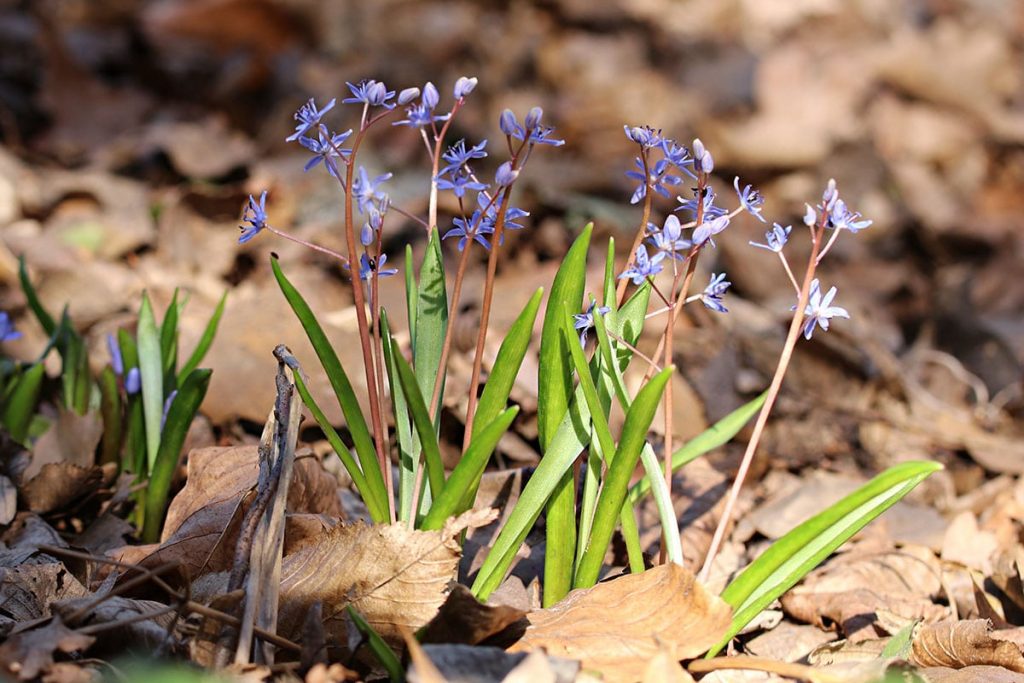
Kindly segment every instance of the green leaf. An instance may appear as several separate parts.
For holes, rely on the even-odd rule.
[[[52,336],[57,329],[57,325],[53,317],[46,311],[39,298],[36,290],[29,279],[25,262],[24,256],[19,257],[19,279],[29,307],[37,319],[44,331],[48,336]]]
[[[448,321],[448,310],[446,286],[439,234],[435,227],[431,234],[420,272],[417,294],[415,336],[416,343],[412,347],[415,373],[421,394],[428,399],[432,397]],[[441,375],[442,389],[438,397],[438,404],[431,407],[431,413],[439,418],[443,395],[444,374]]]
[[[472,503],[472,498],[467,502],[467,492],[475,489],[485,469],[490,456],[501,437],[507,430],[519,411],[517,405],[502,412],[476,435],[457,465],[452,471],[441,492],[435,499],[423,521],[420,528],[424,530],[436,530],[442,528],[447,519],[468,509]]]
[[[857,532],[902,498],[932,473],[943,468],[941,464],[929,461],[910,461],[891,467],[845,498],[800,525],[775,542],[726,587],[721,596],[733,609],[733,620],[727,635],[708,653],[709,657],[717,653],[747,624],[767,606],[803,578]]]
[[[570,466],[559,480],[547,503],[545,523],[546,539],[544,561],[544,578],[542,600],[542,607],[547,608],[559,602],[571,590],[577,532],[576,521],[576,480],[574,474],[574,468]]]
[[[100,464],[118,462],[122,439],[123,427],[123,419],[121,401],[117,377],[112,367],[106,365],[101,372],[98,381],[101,397],[100,408],[103,424],[103,431],[100,452]]]
[[[377,491],[386,491],[382,472],[377,459],[375,446],[364,416],[350,381],[337,355],[311,309],[298,291],[284,275],[277,258],[271,258],[271,264],[273,272],[281,290],[304,330],[331,384],[342,411],[363,472],[371,489]],[[389,503],[385,497],[384,502]]]
[[[143,540],[148,543],[154,543],[159,541],[168,494],[188,430],[207,391],[212,371],[208,369],[198,369],[186,377],[169,407],[155,464],[150,469],[150,475],[145,497],[145,514],[143,530]]]
[[[613,237],[609,237],[605,266],[602,297],[603,305],[614,308],[616,304],[615,253],[615,241]]]
[[[504,409],[525,355],[531,338],[534,324],[543,294],[543,288],[539,288],[532,296],[511,326],[500,347],[480,397],[474,419],[473,438],[486,425],[490,424]]]
[[[351,605],[347,605],[345,609],[356,628],[367,640],[368,645],[371,651],[388,674],[390,680],[399,683],[405,680],[405,671],[398,657],[390,647],[372,627]]]
[[[39,398],[42,381],[45,375],[44,365],[40,362],[31,366],[16,379],[9,399],[3,407],[2,417],[0,419],[13,440],[18,443],[24,445]]]
[[[175,370],[177,364],[179,308],[178,301],[179,291],[176,287],[160,328],[160,344],[163,363],[163,374],[165,390],[168,394],[175,388],[177,378]]]
[[[385,503],[387,497],[385,488],[375,489],[370,485],[363,472],[338,434],[309,391],[301,371],[293,370],[293,380],[300,398],[324,433],[326,439],[340,459],[365,503],[373,521],[377,523],[388,523],[389,519],[388,509]]]
[[[415,330],[416,330],[418,288],[417,287],[413,262],[414,260],[412,246],[407,244],[405,252],[405,270],[404,268],[406,298],[407,326],[410,336],[410,348],[415,348],[416,344]]]
[[[564,308],[579,309],[583,296],[585,285],[587,251],[593,226],[589,223],[576,239],[566,255],[555,276],[548,299],[542,328],[538,378],[538,432],[542,453],[545,452],[568,409],[569,400],[573,393],[572,366],[561,330],[561,318]]]
[[[220,300],[213,314],[208,322],[200,339],[194,350],[178,374],[179,379],[188,376],[202,362],[210,348],[215,337],[221,319],[224,313],[227,295],[227,291],[225,291]]]
[[[726,416],[703,432],[692,439],[673,453],[672,468],[676,471],[704,454],[729,442],[760,409],[767,395],[766,391]],[[645,477],[630,488],[629,499],[634,504],[650,491],[651,483],[649,478]]]
[[[627,496],[629,480],[637,464],[664,389],[672,374],[673,368],[669,366],[657,374],[640,390],[626,416],[618,446],[605,476],[592,529],[590,541],[577,568],[574,584],[575,589],[593,586],[597,581],[604,557]]]
[[[381,339],[384,360],[392,406],[399,451],[399,497],[398,520],[408,521],[412,516],[411,510],[413,489],[415,482],[415,465],[414,460],[419,451],[414,435],[407,404],[399,383],[397,366],[395,366],[394,355],[399,352],[394,345],[390,325],[386,312],[382,308],[380,316],[382,330]]]
[[[397,369],[401,387],[422,445],[428,483],[433,497],[440,495],[444,487],[444,470],[436,434],[414,373],[401,354],[392,354]]]
[[[137,327],[138,349],[142,399],[145,424],[146,462],[146,471],[151,473],[155,465],[160,445],[160,427],[163,414],[164,396],[163,391],[163,370],[159,331],[157,327],[148,295],[144,292]]]
[[[917,627],[921,622],[921,619],[915,619],[901,629],[889,639],[879,656],[879,659],[897,658],[902,659],[907,659],[910,653],[914,632]]]

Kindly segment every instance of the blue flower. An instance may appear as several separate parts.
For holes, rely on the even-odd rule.
[[[540,125],[540,121],[543,113],[539,107],[534,107],[527,116],[525,127],[519,124],[511,110],[505,109],[499,119],[500,128],[505,135],[521,141],[525,141],[531,145],[541,144],[555,146],[564,146],[564,140],[555,139],[550,137],[555,130],[551,127]]]
[[[264,189],[258,202],[252,195],[249,195],[248,203],[243,214],[243,221],[250,224],[247,226],[239,226],[242,232],[237,243],[242,244],[247,242],[253,238],[266,227],[267,221],[267,216],[265,208],[265,202],[267,193]]]
[[[641,285],[647,278],[658,274],[662,269],[661,262],[665,256],[662,252],[657,253],[654,257],[648,258],[647,250],[643,245],[637,246],[635,261],[633,265],[618,276],[618,279],[630,278],[635,285]]]
[[[695,167],[705,174],[711,173],[714,167],[714,161],[709,151],[704,146],[700,138],[695,138],[692,145],[693,156],[695,160]]]
[[[457,79],[453,89],[453,95],[456,100],[462,99],[470,94],[475,88],[478,82],[477,77],[466,77],[464,76]]]
[[[439,172],[439,175],[445,175],[452,171],[461,167],[473,159],[483,158],[487,156],[485,149],[487,143],[486,139],[474,146],[467,149],[465,139],[461,139],[453,145],[449,147],[447,151],[442,154],[442,158],[448,165]]]
[[[596,302],[592,298],[590,304],[585,312],[578,314],[574,314],[574,327],[580,334],[580,341],[581,347],[586,347],[587,332],[594,327],[594,313],[603,316],[608,313],[611,309],[607,306],[596,307]]]
[[[362,81],[358,84],[347,83],[353,97],[343,99],[343,103],[360,103],[370,106],[382,106],[388,109],[392,109],[397,105],[386,102],[395,95],[395,91],[388,91],[384,83],[372,79]]]
[[[141,374],[138,367],[133,367],[128,372],[125,378],[124,385],[126,393],[130,395],[139,393],[141,386]]]
[[[872,225],[873,220],[859,220],[862,215],[858,212],[850,211],[842,199],[838,199],[836,194],[833,205],[829,213],[829,219],[827,227],[837,230],[845,229],[855,233]]]
[[[110,363],[113,370],[117,376],[123,375],[124,371],[122,353],[118,342],[116,336],[112,334],[108,334],[106,340],[109,353],[111,358]]]
[[[726,274],[722,273],[716,276],[713,272],[712,274],[709,283],[699,296],[700,301],[708,308],[717,312],[723,313],[727,313],[728,311],[723,304],[723,297],[730,286],[731,282],[725,280]]]
[[[454,218],[453,222],[456,227],[449,230],[444,234],[443,239],[451,237],[459,237],[458,248],[460,252],[463,251],[466,245],[471,238],[481,244],[484,248],[489,250],[490,245],[483,235],[493,232],[493,227],[483,224],[481,220],[481,211],[476,209],[469,218],[461,217]]]
[[[650,241],[659,251],[669,258],[676,260],[684,260],[684,256],[680,252],[688,250],[692,245],[690,241],[681,238],[681,223],[673,213],[666,218],[662,229],[653,233]]]
[[[630,201],[634,205],[646,196],[648,185],[659,194],[667,198],[671,198],[672,194],[665,186],[678,186],[683,182],[681,177],[666,173],[669,168],[669,164],[656,164],[651,168],[646,176],[643,172],[644,166],[642,159],[636,156],[634,162],[639,171],[628,171],[624,174],[630,178],[639,181],[639,185],[635,190]]]
[[[321,128],[318,132],[318,139],[303,137],[297,141],[315,155],[305,165],[303,170],[307,172],[323,161],[330,175],[334,177],[339,177],[339,172],[336,160],[339,156],[346,158],[350,155],[350,150],[340,148],[351,134],[351,129],[342,133],[333,135]]]
[[[809,227],[813,227],[817,221],[817,214],[814,208],[809,204],[805,204],[806,208],[805,214],[803,218],[803,222]]]
[[[374,199],[381,200],[386,196],[384,192],[379,189],[380,185],[392,177],[393,173],[386,173],[378,176],[371,181],[368,176],[364,166],[359,166],[358,175],[353,181],[352,194],[357,203],[360,213],[365,213],[372,207]]]
[[[514,183],[519,174],[519,170],[513,168],[511,162],[507,161],[500,165],[496,172],[495,178],[495,182],[498,187],[506,187]]]
[[[383,267],[387,260],[386,254],[381,254],[378,260],[374,260],[363,253],[360,258],[360,279],[364,280],[368,280],[375,271],[377,274],[378,278],[389,277],[397,274],[398,269],[384,269]]]
[[[474,180],[468,170],[458,167],[450,178],[444,178],[439,176],[437,179],[437,187],[441,190],[452,190],[457,197],[464,197],[467,190],[480,191],[486,189],[487,185]]]
[[[477,202],[480,208],[485,211],[482,224],[488,228],[485,232],[493,232],[496,226],[497,217],[501,206],[501,198],[499,197],[492,203],[486,193],[482,192],[477,195]],[[529,216],[529,212],[511,205],[505,215],[504,226],[504,230],[516,230],[521,229],[525,226],[514,221]]]
[[[167,397],[163,405],[160,427],[161,431],[163,430],[170,409],[178,393],[178,389],[174,389]]]
[[[709,186],[704,189],[702,220],[706,221],[723,216],[728,214],[728,211],[714,204],[716,197],[714,190]],[[675,211],[683,211],[688,212],[696,221],[698,202],[695,196],[693,199],[686,200],[681,197],[676,197],[680,204]]]
[[[318,110],[313,98],[310,98],[307,103],[298,109],[294,116],[295,120],[299,122],[294,133],[286,138],[286,141],[291,142],[303,137],[310,129],[318,126],[323,116],[334,107],[336,103],[336,99],[332,99],[322,110]]]
[[[728,227],[730,220],[727,214],[707,220],[695,229],[692,235],[693,244],[700,245],[709,240],[711,245],[715,247],[712,237],[720,233]]]
[[[749,184],[745,186],[742,190],[739,187],[739,176],[734,177],[734,185],[741,207],[762,222],[766,222],[766,220],[761,214],[761,207],[764,201],[763,196]]]
[[[846,309],[831,305],[838,290],[835,286],[831,287],[826,294],[822,295],[818,278],[814,279],[811,284],[808,303],[805,310],[806,319],[803,328],[803,332],[806,339],[810,340],[817,324],[826,332],[829,328],[829,322],[832,317],[850,318],[849,314]]]
[[[14,326],[13,322],[6,311],[0,311],[0,342],[15,340],[23,336],[21,332],[17,331]]]
[[[766,243],[764,244],[753,242],[748,242],[752,246],[769,250],[780,254],[787,243],[793,226],[782,227],[777,223],[773,223],[773,227],[765,233]]]
[[[416,87],[410,87],[399,92],[397,100],[398,105],[403,106],[407,105],[413,100],[420,96],[420,89]]]
[[[694,165],[694,160],[690,156],[688,150],[667,137],[661,140],[661,148],[664,158],[657,163],[662,164],[672,164],[677,170],[686,174],[692,178],[697,178],[691,170]]]
[[[649,148],[662,144],[661,131],[657,131],[649,126],[641,126],[631,127],[625,124],[624,128],[626,136],[631,140],[644,147]]]

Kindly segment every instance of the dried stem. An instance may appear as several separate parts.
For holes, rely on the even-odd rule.
[[[765,426],[779,392],[794,349],[800,334],[808,301],[811,284],[815,274],[827,213],[823,212],[823,218],[817,231],[812,230],[812,247],[798,301],[781,355],[764,403],[759,413],[749,441],[729,494],[699,576],[699,581],[706,582],[709,576],[714,559],[724,539],[725,532],[730,523],[734,507],[760,440]]]

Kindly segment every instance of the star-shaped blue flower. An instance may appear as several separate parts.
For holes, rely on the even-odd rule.
[[[314,98],[310,98],[307,103],[297,110],[294,117],[298,123],[294,133],[286,138],[286,141],[291,142],[305,136],[310,129],[319,126],[322,117],[336,105],[336,99],[332,99],[322,110],[317,108]]]
[[[699,296],[700,301],[708,308],[720,313],[727,313],[728,309],[723,305],[723,298],[726,292],[731,285],[731,282],[725,280],[727,274],[723,273],[717,275],[712,273],[709,283]]]
[[[13,322],[6,311],[0,311],[0,342],[15,340],[23,336],[21,332],[17,331],[14,326]]]
[[[661,272],[662,268],[661,262],[665,257],[664,253],[660,252],[649,258],[646,248],[642,245],[639,245],[636,251],[634,264],[617,277],[623,279],[630,278],[634,285],[641,285],[648,277],[652,277]]]
[[[806,318],[803,328],[803,333],[806,339],[811,339],[816,325],[826,332],[829,328],[830,318],[837,317],[849,319],[850,315],[847,310],[841,307],[831,305],[838,290],[834,285],[822,296],[818,279],[813,279],[811,286],[808,303],[805,309]]]
[[[322,127],[318,131],[318,138],[302,137],[298,139],[299,143],[315,155],[304,166],[303,170],[307,172],[322,162],[331,176],[338,178],[339,174],[337,158],[347,158],[351,150],[343,149],[342,145],[352,133],[351,129],[339,134],[331,134]]]
[[[739,176],[734,177],[734,185],[741,207],[762,222],[766,222],[766,220],[761,214],[763,202],[764,202],[763,196],[749,184],[745,185],[742,191],[739,186]]]
[[[603,316],[608,313],[611,309],[607,306],[596,307],[596,302],[592,298],[590,304],[585,312],[578,314],[574,314],[574,329],[580,332],[580,343],[582,347],[586,347],[586,340],[588,331],[594,327],[594,316],[595,312],[599,315]]]
[[[386,196],[384,192],[379,189],[379,186],[392,177],[393,173],[388,173],[382,174],[376,177],[371,181],[364,167],[360,166],[358,170],[358,176],[353,180],[352,194],[357,203],[360,213],[366,213],[373,205],[374,200],[381,200]]]
[[[748,243],[752,246],[764,249],[778,253],[782,252],[788,240],[792,229],[792,225],[783,227],[777,223],[773,223],[773,227],[765,233],[766,243],[762,244],[751,241]]]
[[[267,216],[265,206],[267,191],[264,190],[258,202],[252,195],[249,195],[248,203],[243,214],[243,221],[249,224],[248,226],[239,226],[242,232],[238,240],[239,245],[245,243],[253,238],[266,227],[267,221]]]

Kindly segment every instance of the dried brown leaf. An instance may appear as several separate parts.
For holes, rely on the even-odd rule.
[[[993,665],[1024,674],[1024,657],[1016,644],[993,637],[999,632],[992,632],[990,621],[982,619],[961,621],[947,621],[923,626],[915,635],[911,649],[910,662],[925,667],[937,666],[959,668],[974,665]]]
[[[95,450],[102,435],[102,419],[98,411],[91,411],[82,416],[71,410],[60,408],[57,418],[35,444],[32,450],[32,462],[23,474],[22,482],[28,481],[40,474],[48,463],[66,463],[78,465],[86,468],[95,465]]]
[[[524,630],[526,612],[515,608],[503,605],[492,606],[479,602],[465,586],[456,584],[448,595],[436,616],[428,623],[419,639],[423,643],[458,643],[475,645],[495,636],[520,621]]]
[[[599,670],[607,677],[617,680],[636,680],[642,678],[648,662],[662,647],[674,648],[674,656],[684,659],[697,656],[716,643],[725,633],[731,620],[731,610],[721,599],[707,592],[691,572],[675,564],[666,564],[637,575],[627,575],[585,590],[574,591],[554,607],[529,614],[530,625],[523,639],[513,647],[513,651],[543,648],[551,654],[580,660],[585,668]]]
[[[95,465],[86,467],[68,462],[52,462],[43,466],[40,472],[22,485],[21,491],[24,504],[30,511],[40,514],[45,514],[63,509],[82,497],[94,493],[98,485],[103,479],[103,469]]]
[[[167,640],[170,628],[175,622],[176,617],[174,613],[161,612],[166,605],[155,601],[130,599],[117,596],[108,598],[90,610],[74,623],[69,620],[82,608],[87,607],[96,600],[94,595],[62,600],[52,605],[53,611],[67,623],[74,627],[108,624],[117,626],[103,632],[98,638],[97,647],[109,652],[120,654],[127,648],[153,651]],[[154,614],[150,619],[141,619],[140,615]]]
[[[466,527],[488,523],[494,516],[488,511],[482,517],[479,511],[471,511],[453,520],[441,531],[412,531],[404,524],[370,526],[362,523],[336,527],[319,538],[309,542],[284,559],[281,574],[279,632],[287,638],[297,638],[301,633],[306,612],[316,602],[322,602],[328,638],[343,643],[347,638],[345,607],[352,605],[382,637],[393,645],[401,645],[401,628],[415,631],[433,618],[444,601],[450,582],[455,580],[460,548],[454,537]]]
[[[665,650],[660,650],[651,659],[644,670],[643,683],[693,683],[694,679],[681,665],[679,661]]]
[[[51,616],[50,606],[54,601],[85,596],[89,592],[71,573],[62,563],[49,563],[47,564],[26,564],[11,568],[0,568],[0,603],[4,614],[19,622],[24,622]]]
[[[920,673],[924,675],[929,683],[1024,683],[1024,675],[1007,670],[997,666],[977,665],[958,669],[934,667],[920,669]]]
[[[7,672],[22,680],[32,680],[54,664],[53,654],[58,651],[68,653],[84,650],[92,645],[96,638],[79,634],[65,626],[60,620],[55,618],[42,627],[18,633],[0,645],[0,665]]]

